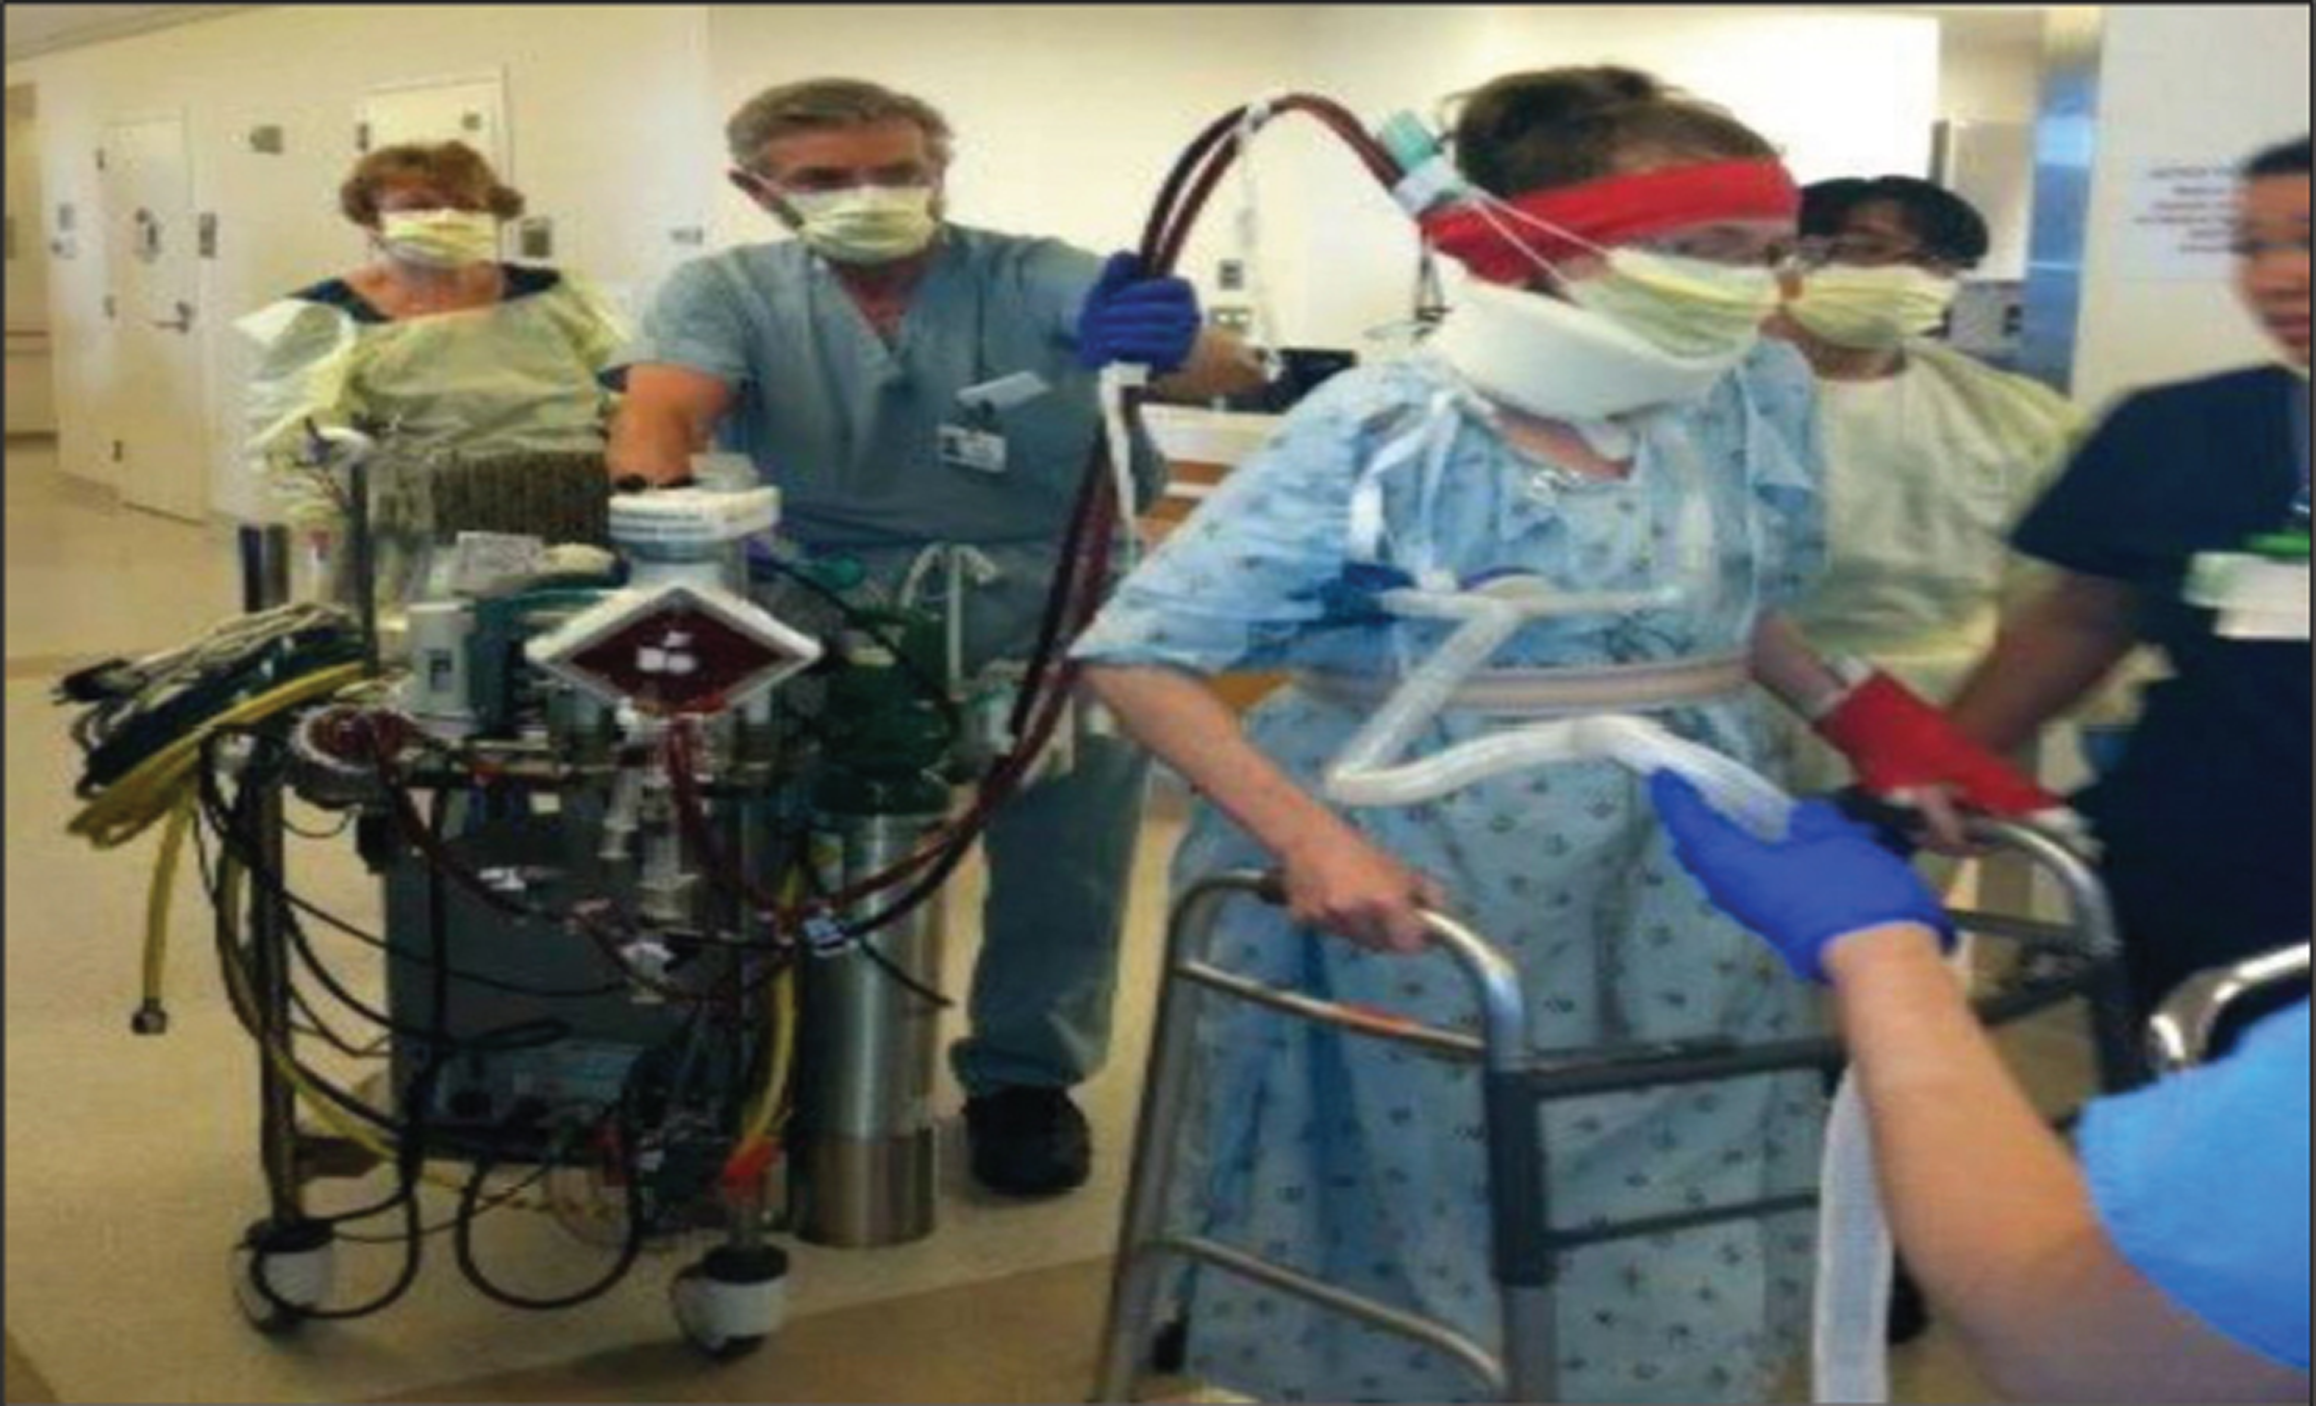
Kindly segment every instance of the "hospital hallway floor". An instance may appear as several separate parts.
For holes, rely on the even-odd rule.
[[[1114,1061],[1083,1095],[1098,1140],[1096,1181],[1077,1195],[1034,1204],[993,1202],[963,1184],[954,1087],[941,1088],[945,1169],[938,1232],[919,1244],[876,1252],[798,1251],[790,1326],[752,1359],[711,1365],[676,1341],[663,1293],[666,1277],[693,1256],[649,1259],[617,1293],[568,1315],[519,1315],[473,1294],[442,1253],[432,1253],[412,1294],[384,1317],[272,1341],[252,1334],[228,1295],[228,1246],[261,1210],[253,1055],[232,1020],[203,942],[183,940],[170,967],[171,1030],[160,1040],[130,1035],[152,839],[101,855],[65,833],[78,761],[49,692],[60,673],[84,663],[166,647],[231,613],[239,599],[230,535],[125,509],[60,474],[52,443],[10,440],[5,465],[7,643],[6,1154],[6,1401],[735,1401],[1077,1402],[1088,1397],[1149,1020],[1168,855],[1182,828],[1182,803],[1162,788],[1140,854]],[[2007,1043],[2047,1107],[2061,1107],[2085,1088],[2087,1057],[2071,1023],[2022,1028]],[[510,1217],[508,1250],[552,1282],[578,1282],[600,1261],[541,1216]],[[1901,1401],[1985,1400],[1949,1345],[1938,1338],[1899,1354]],[[348,846],[303,845],[298,879],[319,898],[359,919],[377,900]],[[974,951],[979,875],[969,872],[953,894],[948,988],[960,989]],[[341,1294],[377,1286],[392,1269],[393,1252],[373,1249],[343,1265]],[[189,873],[177,891],[180,937],[196,932],[201,894]]]

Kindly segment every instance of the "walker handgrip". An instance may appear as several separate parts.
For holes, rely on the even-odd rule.
[[[2311,948],[2303,943],[2198,975],[2185,984],[2160,1008],[2150,1024],[2147,1038],[2149,1063],[2161,1077],[2173,1077],[2208,1061],[2228,1015],[2245,999],[2289,982],[2305,986],[2311,972]]]
[[[1284,907],[1288,901],[1282,872],[1227,871],[1195,884],[1176,906],[1168,965],[1176,975],[1190,975],[1210,987],[1317,1019],[1407,1040],[1420,1024],[1381,1020],[1372,1008],[1356,1009],[1270,987],[1205,964],[1205,940],[1211,929],[1214,905],[1232,892],[1250,894],[1272,907]],[[1452,959],[1470,982],[1485,1037],[1481,1044],[1487,1064],[1495,1070],[1517,1069],[1529,1054],[1526,1014],[1518,970],[1508,957],[1455,918],[1427,909],[1418,909],[1431,949]],[[1470,1037],[1432,1031],[1441,1044],[1468,1046]]]

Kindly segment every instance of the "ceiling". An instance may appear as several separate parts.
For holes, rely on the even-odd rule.
[[[88,4],[12,3],[5,5],[5,56],[9,62],[81,44],[86,44],[206,18],[256,6],[209,4]]]

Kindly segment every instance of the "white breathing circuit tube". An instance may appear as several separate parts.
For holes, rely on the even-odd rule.
[[[1614,596],[1559,595],[1534,578],[1509,577],[1466,592],[1403,590],[1384,593],[1379,603],[1397,617],[1464,622],[1381,706],[1328,768],[1323,785],[1329,800],[1353,807],[1411,806],[1437,799],[1492,777],[1556,764],[1606,760],[1642,775],[1668,770],[1689,780],[1715,808],[1765,840],[1786,835],[1796,803],[1784,791],[1751,769],[1628,712],[1605,712],[1522,723],[1413,761],[1398,761],[1518,629],[1539,619],[1665,607],[1679,589]],[[1812,1339],[1817,1401],[1878,1404],[1889,1400],[1887,1312],[1895,1261],[1865,1108],[1854,1078],[1845,1080],[1830,1117],[1822,1170],[1818,1290]],[[1547,673],[1537,693],[1550,697]]]
[[[1783,791],[1741,763],[1675,736],[1660,725],[1627,713],[1608,712],[1528,723],[1456,745],[1417,761],[1401,761],[1420,734],[1454,701],[1457,693],[1522,626],[1539,619],[1665,607],[1663,593],[1575,597],[1552,592],[1535,578],[1510,577],[1468,592],[1392,591],[1379,602],[1396,616],[1465,622],[1381,707],[1329,767],[1323,783],[1328,799],[1353,807],[1413,806],[1461,790],[1491,777],[1556,764],[1598,760],[1614,761],[1643,776],[1667,769],[1691,781],[1715,807],[1764,839],[1785,835],[1794,803]]]

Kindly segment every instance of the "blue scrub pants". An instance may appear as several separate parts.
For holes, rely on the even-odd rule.
[[[1108,1055],[1123,927],[1149,771],[1147,753],[1124,739],[1080,738],[1073,771],[1025,790],[994,815],[984,845],[991,879],[984,907],[984,935],[969,1002],[970,1034],[951,1049],[952,1067],[970,1097],[1008,1086],[1070,1087],[1099,1071]]]

